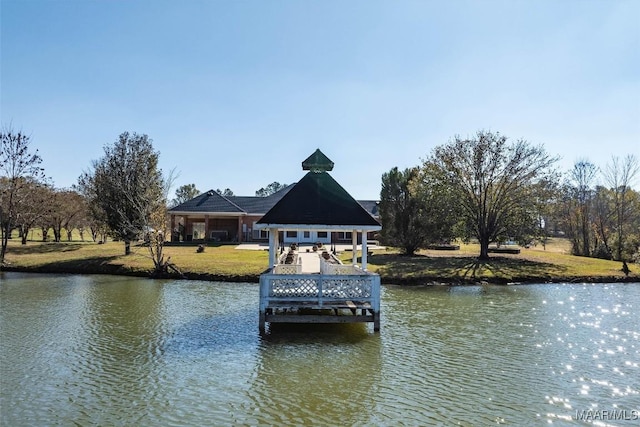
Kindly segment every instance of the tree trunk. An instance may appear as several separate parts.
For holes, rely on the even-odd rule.
[[[489,243],[489,239],[483,236],[480,240],[480,254],[479,259],[484,260],[489,259],[488,250]]]
[[[131,251],[130,244],[131,246],[131,242],[129,240],[125,240],[125,255],[130,255]]]
[[[8,237],[10,232],[10,228],[8,223],[7,225],[2,227],[2,240],[0,252],[0,270],[4,262],[4,260],[8,243]]]
[[[583,239],[582,242],[583,246],[582,251],[582,256],[589,257],[591,252],[590,249],[590,235],[589,237],[590,226],[586,210],[584,210],[582,214],[582,219],[581,230]]]
[[[22,245],[26,245],[27,243],[27,239],[29,228],[21,228],[22,235],[21,238],[21,243]]]
[[[54,238],[54,242],[58,243],[61,242],[61,228],[56,226],[53,227]]]

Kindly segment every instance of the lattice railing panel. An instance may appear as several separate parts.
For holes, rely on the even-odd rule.
[[[362,270],[350,265],[332,265],[329,269],[329,273],[327,274],[340,275],[352,275],[363,274]]]
[[[269,297],[282,297],[305,298],[318,298],[318,286],[317,279],[301,277],[301,278],[272,279],[270,284]]]
[[[371,280],[364,278],[347,278],[343,279],[329,279],[323,281],[323,297],[328,298],[348,299],[355,298],[370,298],[372,295],[372,284]]]
[[[275,266],[274,271],[275,274],[300,274],[302,271],[302,265],[300,264],[280,264]]]
[[[321,298],[334,299],[363,299],[372,297],[372,290],[373,282],[368,278],[360,278],[352,277],[323,279],[306,277],[294,278],[289,277],[281,279],[275,278],[269,280],[269,297],[280,298],[320,298],[319,291],[319,284],[322,288],[322,293]]]

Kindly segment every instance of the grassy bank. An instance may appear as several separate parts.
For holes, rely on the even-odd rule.
[[[617,281],[640,281],[640,266],[630,265],[632,272],[627,279],[621,271],[621,263],[591,258],[576,257],[568,254],[569,248],[565,240],[557,240],[548,245],[546,250],[541,247],[523,249],[519,255],[494,255],[489,261],[481,262],[476,259],[480,248],[476,245],[462,245],[459,251],[424,250],[411,257],[401,255],[393,249],[375,251],[369,259],[369,269],[381,275],[383,283],[422,284],[431,282],[446,283],[473,283],[485,281],[495,283],[524,282],[566,282],[587,281],[594,282]],[[19,271],[76,273],[91,274],[97,273],[147,276],[153,265],[145,247],[134,247],[133,255],[125,256],[123,243],[111,242],[102,245],[86,242],[49,243],[31,242],[23,246],[16,240],[12,240],[7,254],[8,270]],[[238,250],[228,245],[207,246],[203,253],[196,253],[196,246],[166,246],[166,253],[187,278],[195,279],[256,282],[269,263],[267,251]],[[350,262],[352,253],[346,252],[340,255],[343,260]]]
[[[132,255],[124,256],[124,244],[120,242],[109,242],[101,245],[87,242],[74,242],[52,243],[29,242],[25,245],[20,245],[18,241],[11,241],[6,258],[9,264],[6,270],[40,272],[94,274],[118,274],[140,276],[148,276],[154,265],[145,246],[132,246]],[[268,252],[264,251],[236,250],[234,246],[221,245],[207,247],[203,253],[196,253],[196,246],[165,246],[165,256],[181,270],[187,278],[196,279],[238,281],[255,281],[268,265]]]

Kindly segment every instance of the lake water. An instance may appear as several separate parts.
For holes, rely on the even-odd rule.
[[[280,326],[263,338],[258,333],[258,285],[187,281],[156,281],[127,277],[6,274],[0,274],[0,426],[47,426],[322,425],[543,425],[583,425],[594,420],[599,425],[640,425],[640,284],[587,284],[405,288],[385,285],[382,294],[382,330],[373,334],[371,325]]]

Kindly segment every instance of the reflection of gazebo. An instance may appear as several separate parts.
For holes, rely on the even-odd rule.
[[[302,163],[303,169],[309,171],[298,183],[257,222],[256,228],[269,230],[269,271],[261,276],[260,327],[263,331],[265,322],[374,322],[374,330],[379,330],[379,289],[380,283],[378,275],[367,272],[367,232],[381,230],[380,224],[326,172],[333,170],[333,164],[319,149]],[[338,259],[327,253],[323,256],[295,248],[278,258],[279,232],[291,231],[306,233],[330,233],[335,231],[350,232],[352,239],[352,265],[342,265]],[[362,235],[362,250],[361,265],[357,266],[357,252],[358,232]],[[334,315],[320,314],[319,309],[329,309]],[[318,271],[313,271],[316,264]]]

